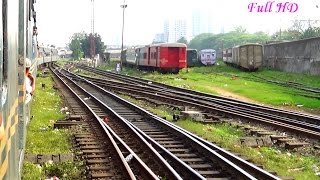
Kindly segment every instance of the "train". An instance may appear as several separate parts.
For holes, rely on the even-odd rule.
[[[240,45],[223,51],[223,61],[227,64],[233,65],[245,70],[250,71],[255,71],[259,69],[262,65],[263,57],[263,45],[259,44],[243,44],[245,45]]]
[[[0,22],[1,27],[0,30],[1,37],[0,46],[0,72],[1,104],[0,113],[0,152],[1,156],[0,161],[0,179],[21,179],[21,170],[24,157],[26,136],[26,126],[30,119],[30,105],[32,104],[26,102],[25,74],[26,58],[31,59],[31,71],[34,78],[37,70],[37,62],[35,58],[37,55],[37,38],[36,15],[34,7],[35,0],[25,1],[2,0],[4,1],[0,1],[2,18]]]
[[[171,73],[178,73],[182,69],[187,67],[187,46],[182,43],[162,43],[158,44],[154,44],[143,46],[124,49],[121,53],[121,61],[124,66],[132,66],[136,67],[141,70],[150,70],[154,71],[155,70],[164,73],[170,72]]]
[[[213,49],[204,49],[200,51],[199,56],[199,61],[204,65],[213,65],[215,64],[216,56],[216,51]]]
[[[216,51],[213,49],[204,49],[198,52],[196,49],[187,49],[187,66],[190,67],[203,66],[214,65],[216,60]]]

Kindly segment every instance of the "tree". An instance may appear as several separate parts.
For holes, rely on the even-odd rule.
[[[235,27],[235,32],[240,33],[246,33],[247,32],[246,28],[245,28],[242,26],[237,26],[239,27]]]
[[[84,32],[79,32],[81,33],[75,33],[71,38],[71,42],[69,45],[70,50],[74,51],[73,52],[73,57],[77,59],[80,57],[83,57],[83,55],[87,57],[89,57],[91,56],[90,51],[90,39],[88,34]],[[102,41],[102,39],[100,35],[96,33],[94,34],[95,48],[95,54],[99,54],[101,55],[103,54],[106,47]]]
[[[79,32],[81,33],[74,33],[70,39],[71,39],[71,41],[69,45],[70,50],[73,51],[73,55],[72,53],[73,58],[79,60],[82,56],[83,58],[83,55],[82,42],[85,37],[85,33],[83,32]]]
[[[257,32],[252,34],[243,32],[245,30],[239,30],[237,31],[233,31],[228,33],[218,34],[213,34],[207,33],[201,34],[192,39],[189,44],[189,48],[192,48],[200,50],[205,49],[214,49],[216,50],[230,48],[237,45],[240,45],[248,43],[260,43],[262,44],[270,40],[270,36],[266,33],[262,32]]]
[[[292,26],[286,31],[291,32],[292,41],[293,40],[303,39],[305,38],[318,37],[320,36],[320,28],[315,26],[317,25],[316,24],[317,20],[294,20]]]
[[[95,47],[96,45],[95,49],[95,53],[98,54],[102,55],[104,52],[106,48],[106,46],[105,46],[103,41],[102,40],[101,36],[100,35],[96,33],[94,36],[95,38]]]
[[[300,37],[302,39],[316,37],[320,37],[320,28],[318,27],[310,27],[305,30],[303,32]]]
[[[277,32],[272,35],[271,34],[271,39],[274,40],[287,40],[289,41],[301,39],[300,38],[301,33],[295,30],[291,30],[290,29],[282,31],[281,30],[281,34],[280,31]]]
[[[81,42],[77,39],[72,39],[70,44],[69,46],[70,50],[72,50],[73,54],[72,52],[72,56],[75,58],[73,59],[79,60],[83,55],[84,54],[81,47]]]
[[[193,38],[189,43],[189,48],[201,50],[202,49],[210,48],[210,45],[209,44],[205,44],[203,41],[206,39],[208,39],[214,37],[214,34],[210,33],[203,33]]]
[[[181,37],[177,42],[179,43],[183,43],[187,45],[188,43],[188,42],[185,37]]]

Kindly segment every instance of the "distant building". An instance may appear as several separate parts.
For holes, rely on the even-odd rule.
[[[121,53],[121,49],[109,49],[105,52],[110,54],[110,58],[120,58]]]
[[[171,20],[166,20],[164,24],[164,40],[167,42],[177,42],[180,38],[185,37],[186,39],[187,35],[187,24],[185,19],[169,19]]]
[[[211,13],[209,13],[209,10],[203,10],[197,9],[193,11],[192,16],[192,36],[194,37],[200,34],[205,33],[213,33],[213,19]]]
[[[168,42],[169,32],[169,20],[165,20],[164,25],[164,42]]]

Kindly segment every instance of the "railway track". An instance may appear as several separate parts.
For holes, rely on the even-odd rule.
[[[280,86],[289,87],[295,90],[289,93],[297,96],[302,96],[310,98],[320,99],[320,88],[313,87],[307,86],[303,84],[289,81],[282,81],[273,77],[272,78],[270,77],[267,78],[252,74],[250,75],[252,76],[244,76],[231,74],[225,73],[215,73],[221,75],[222,75],[233,78],[237,78],[237,77],[245,79],[256,82],[263,82],[271,84],[276,84]]]
[[[260,80],[265,81],[265,82],[279,85],[287,87],[290,87],[301,90],[308,92],[319,94],[320,94],[320,88],[313,87],[307,86],[303,84],[289,81],[282,81],[277,79],[271,80],[273,79],[267,79],[267,78],[256,75],[252,75],[255,77]]]
[[[110,115],[99,117],[104,119],[105,126],[107,125],[127,143],[130,148],[135,149],[135,151],[140,152],[142,151],[133,147],[142,145],[140,143],[131,139],[136,136],[142,136],[164,158],[183,179],[213,179],[217,178],[238,179],[254,179],[258,178],[269,179],[278,179],[277,177],[218,147],[213,148],[211,144],[177,127],[173,124],[169,123],[126,101],[84,79],[74,75],[64,70],[63,74],[67,75],[64,79],[73,80],[77,87],[77,93],[81,94],[82,99],[89,98],[85,100],[95,102],[93,110],[99,113],[109,111]],[[151,162],[150,158],[143,162],[148,166],[152,166],[155,162]],[[148,153],[144,156],[154,157]],[[126,137],[132,138],[126,141]],[[235,166],[234,162],[238,163]]]
[[[160,91],[167,91],[181,94],[187,94],[195,98],[200,98],[198,97],[205,98],[210,100],[214,100],[216,99],[222,102],[226,102],[233,105],[254,109],[265,112],[268,112],[286,117],[309,122],[315,124],[320,124],[320,117],[318,116],[309,115],[295,112],[286,110],[283,110],[271,107],[254,104],[245,102],[224,97],[214,95],[195,91],[178,87],[176,87],[152,81],[134,77],[130,76],[125,76],[102,70],[86,66],[81,64],[76,67],[104,76],[108,77],[111,79],[116,80],[130,84],[143,85],[147,87],[153,87]]]
[[[143,178],[150,179],[158,179],[160,174],[156,175],[138,156],[133,150],[128,147],[118,135],[114,133],[110,127],[103,122],[99,116],[106,116],[106,113],[102,112],[95,113],[93,109],[100,109],[91,102],[84,102],[83,97],[76,94],[76,90],[72,84],[68,83],[56,74],[55,81],[59,83],[61,87],[65,87],[64,95],[72,113],[71,119],[76,116],[79,121],[75,124],[81,125],[83,131],[74,133],[74,144],[81,158],[85,162],[87,169],[86,178],[93,179],[139,179]],[[166,175],[166,168],[163,168],[161,174]],[[128,156],[133,163],[128,164]],[[153,158],[157,159],[157,154]],[[81,116],[81,121],[78,118]],[[142,148],[146,146],[141,146]]]
[[[274,126],[278,128],[283,129],[315,139],[320,139],[320,118],[315,116],[305,115],[288,111],[281,110],[247,103],[243,103],[239,101],[234,101],[227,99],[183,89],[179,92],[180,88],[165,86],[160,86],[152,81],[151,85],[149,80],[146,84],[145,80],[140,80],[135,78],[124,76],[115,75],[111,73],[97,70],[97,73],[102,74],[106,77],[108,77],[125,83],[117,82],[112,80],[110,81],[86,77],[91,81],[111,90],[129,93],[151,98],[152,99],[161,99],[162,101],[166,101],[173,104],[185,106],[193,106],[204,111],[211,112],[215,112],[223,116],[240,117],[244,119]],[[96,70],[90,68],[91,71]],[[137,86],[132,86],[135,85],[140,84]]]

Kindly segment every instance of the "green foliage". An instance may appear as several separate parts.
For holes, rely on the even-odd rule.
[[[83,57],[83,50],[82,52],[80,41],[76,39],[72,39],[70,44],[70,48],[73,52],[73,55],[74,59],[79,60],[80,60],[81,57]]]
[[[90,50],[91,46],[90,45],[90,35],[84,32],[79,32],[81,33],[76,33],[71,37],[71,41],[69,45],[69,47],[73,52],[73,57],[78,60],[80,58],[84,56],[89,57],[91,57]],[[106,47],[102,41],[102,36],[96,33],[94,35],[95,53],[95,54],[99,54],[101,55],[104,51]]]
[[[68,162],[54,163],[50,163],[48,162],[41,166],[42,165],[35,164],[28,162],[24,162],[22,172],[22,180],[36,180],[50,178],[54,176],[55,176],[62,180],[72,180],[81,179],[81,177],[83,173],[81,169],[78,167],[82,167],[82,163],[80,162],[76,162],[66,161]]]
[[[297,179],[310,179],[314,180],[318,179],[313,169],[315,168],[319,168],[320,164],[320,158],[313,156],[306,156],[295,154],[288,152],[279,150],[275,148],[269,147],[256,148],[252,148],[240,145],[239,141],[239,137],[243,137],[243,132],[237,128],[224,124],[209,125],[205,125],[200,123],[189,120],[181,120],[175,123],[185,129],[200,136],[205,139],[221,146],[221,147],[230,149],[232,152],[239,153],[244,156],[250,158],[253,163],[263,165],[265,169],[275,171],[281,176],[293,177]],[[297,168],[302,168],[302,171],[293,170]]]
[[[38,180],[43,179],[45,178],[44,174],[40,165],[37,165],[30,162],[25,162],[23,163],[22,174],[22,178],[20,179],[25,180]]]
[[[85,37],[85,32],[79,32],[81,33],[76,33],[71,37],[71,41],[69,45],[70,50],[73,51],[72,57],[73,55],[74,59],[78,60],[83,57],[84,51],[83,53],[82,45],[82,41]]]
[[[216,50],[224,48],[230,48],[234,46],[249,43],[264,43],[270,39],[269,35],[263,32],[258,32],[251,34],[246,32],[246,30],[241,27],[237,27],[236,31],[232,31],[228,33],[220,34],[216,34],[216,35],[208,33],[201,34],[192,39],[189,44],[189,48],[200,50],[205,49],[216,49]]]
[[[70,152],[70,147],[68,141],[68,134],[67,130],[63,130],[53,129],[53,124],[56,120],[64,118],[64,115],[60,112],[61,104],[61,99],[57,92],[52,88],[53,82],[50,77],[38,77],[36,81],[36,88],[35,93],[32,104],[31,113],[33,117],[28,127],[27,139],[26,150],[27,153],[41,153],[39,154],[48,153],[59,153]],[[41,84],[46,84],[46,88],[44,89],[41,88]]]
[[[189,47],[187,48],[193,49],[197,49],[199,50],[213,48],[209,45],[211,44],[206,44],[202,42],[206,39],[210,39],[209,40],[214,37],[214,34],[208,33],[204,33],[202,34],[201,34],[192,39],[189,43]]]
[[[245,33],[248,31],[242,26],[237,26],[239,27],[235,27],[235,32],[240,33]]]
[[[320,27],[309,27],[301,34],[300,38],[302,39],[316,37],[320,37]]]
[[[26,149],[26,153],[41,154],[49,154],[66,153],[70,152],[71,148],[68,141],[68,130],[63,130],[53,129],[53,124],[56,120],[64,118],[64,115],[60,112],[61,104],[61,99],[57,92],[52,88],[53,84],[51,77],[38,77],[36,81],[36,89],[32,104],[31,113],[33,117],[28,127]],[[78,169],[81,167],[81,162],[65,162],[53,164],[47,163],[42,166],[30,163],[31,162],[24,162],[22,172],[22,179],[27,180],[44,179],[48,177],[56,176],[61,179],[81,179],[81,170]],[[46,88],[42,89],[40,84],[46,84]]]
[[[271,36],[272,40],[288,40],[286,41],[298,40],[300,38],[301,34],[299,31],[293,30],[286,30],[282,31],[279,31],[275,33]]]
[[[54,163],[45,163],[43,166],[43,170],[45,174],[47,177],[51,177],[55,176],[66,180],[79,179],[81,176],[82,171],[78,168],[82,165],[79,163],[78,163],[67,161],[68,162]]]
[[[290,40],[288,41],[316,37],[320,37],[320,27],[318,27],[316,26],[316,22],[312,20],[294,20],[291,27],[286,30],[279,31],[273,34],[272,37],[273,40]]]
[[[305,102],[305,106],[313,106],[319,109],[320,107],[319,100],[315,99],[305,99],[297,100],[298,96],[293,96],[287,93],[293,89],[252,81],[245,78],[257,74],[269,77],[271,76],[276,77],[280,80],[292,81],[302,83],[307,85],[311,84],[316,87],[320,87],[320,80],[319,76],[306,75],[295,73],[289,73],[265,69],[260,70],[257,72],[243,72],[240,70],[226,65],[219,60],[216,66],[188,68],[188,71],[184,70],[178,74],[160,74],[156,72],[149,72],[139,71],[132,69],[122,72],[132,75],[172,85],[213,93],[214,87],[218,87],[254,99],[271,104],[277,104],[281,105],[284,101],[291,101],[295,103],[301,102]],[[206,139],[224,148],[228,148],[235,153],[239,153],[244,156],[250,158],[253,163],[263,165],[265,169],[277,172],[279,176],[286,176],[293,177],[297,179],[310,179],[314,180],[318,178],[313,170],[315,168],[320,168],[320,161],[318,157],[300,155],[270,147],[252,148],[240,145],[239,138],[246,135],[240,129],[224,124],[204,124],[188,120],[179,120],[176,124],[181,127]],[[152,107],[150,104],[126,98],[130,101],[137,103],[152,112],[164,117],[172,116],[172,111],[163,107],[160,109]],[[302,168],[302,171],[294,170],[297,168]]]
[[[308,75],[304,74],[283,72],[274,70],[262,69],[256,72],[244,72],[236,68],[226,65],[220,59],[215,66],[188,68],[188,71],[183,70],[178,74],[162,74],[155,72],[146,72],[137,70],[133,68],[124,68],[122,73],[156,81],[171,85],[204,92],[214,94],[219,94],[218,89],[236,94],[256,101],[264,104],[268,104],[278,106],[288,106],[292,108],[297,108],[297,105],[303,105],[302,109],[312,112],[316,112],[320,110],[320,105],[318,99],[303,96],[295,89],[281,86],[274,84],[270,84],[263,82],[256,82],[249,78],[253,75],[258,75],[262,77],[275,77],[281,81],[291,81],[303,84],[307,86],[318,87],[320,88],[320,80],[319,76]],[[106,65],[100,69],[114,69],[115,65],[109,66]]]
[[[279,31],[271,35],[264,32],[248,33],[246,29],[242,26],[236,27],[234,31],[222,34],[218,34],[204,33],[197,36],[192,39],[189,43],[188,48],[200,50],[205,49],[214,49],[216,50],[234,47],[235,46],[244,44],[249,43],[257,43],[264,44],[271,40],[275,41],[281,40],[281,41],[285,40],[289,41],[302,39],[314,37],[320,37],[320,27],[313,26],[308,20],[306,25],[303,21],[295,20],[292,25],[289,29]]]

